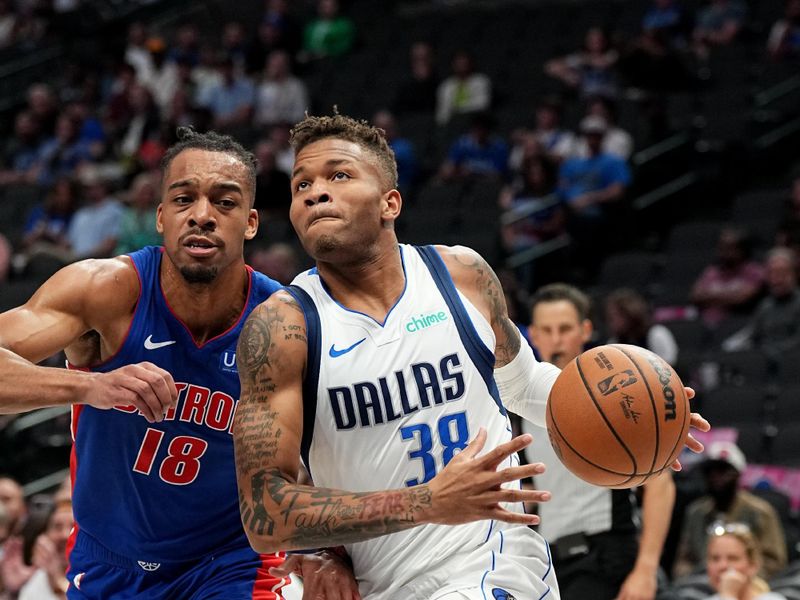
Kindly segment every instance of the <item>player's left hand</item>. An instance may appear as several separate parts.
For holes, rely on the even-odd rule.
[[[698,413],[692,412],[690,415],[690,428],[694,428],[700,431],[705,432],[709,431],[711,427],[710,423]],[[704,445],[696,439],[689,432],[685,446],[694,453],[701,453],[704,449]],[[695,397],[695,391],[689,387],[685,387],[685,391],[688,399],[691,400]],[[680,471],[683,467],[677,458],[671,466],[674,471]]]
[[[635,567],[626,578],[617,595],[615,600],[654,600],[657,590],[657,573],[651,570]]]
[[[301,577],[303,582],[303,593],[302,600],[362,600],[351,567],[340,557],[333,552],[326,550],[313,554],[297,554],[289,555],[280,567],[274,567],[270,569],[270,574],[276,577],[287,577],[293,573]]]

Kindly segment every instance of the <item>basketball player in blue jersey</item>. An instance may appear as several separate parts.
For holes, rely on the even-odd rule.
[[[401,208],[394,158],[380,131],[341,115],[305,118],[292,132],[296,158],[292,179],[291,223],[317,265],[253,311],[240,336],[237,354],[242,391],[233,429],[242,519],[253,548],[263,552],[345,544],[363,597],[369,600],[488,600],[557,599],[559,594],[547,543],[527,526],[539,522],[536,516],[524,514],[520,503],[549,500],[548,491],[520,490],[518,480],[544,471],[540,462],[520,467],[516,453],[532,441],[528,434],[513,439],[506,408],[544,426],[545,403],[559,369],[536,360],[507,314],[503,293],[491,268],[477,253],[462,247],[415,247],[399,244],[393,227]],[[312,475],[315,487],[297,484],[300,457]],[[693,426],[705,429],[709,425],[698,415],[692,415]],[[686,445],[698,452],[703,447],[691,437]]]
[[[150,247],[115,259],[82,261],[57,272],[25,305],[0,315],[0,412],[19,412],[45,406],[72,404],[74,444],[71,459],[76,526],[69,543],[68,599],[277,599],[286,581],[267,572],[284,560],[275,552],[259,555],[250,548],[239,517],[231,429],[239,391],[235,357],[237,339],[248,312],[279,288],[279,284],[244,265],[242,244],[256,234],[259,218],[254,208],[255,158],[229,137],[181,129],[178,142],[164,156],[162,191],[156,226],[164,238],[164,247]],[[34,364],[64,348],[71,370],[38,367]]]

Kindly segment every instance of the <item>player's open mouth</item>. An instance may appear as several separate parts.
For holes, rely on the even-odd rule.
[[[217,250],[217,245],[206,239],[196,238],[187,240],[184,244],[184,246],[190,255],[200,257],[209,255],[213,253]]]

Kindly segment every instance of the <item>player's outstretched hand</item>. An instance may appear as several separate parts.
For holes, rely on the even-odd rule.
[[[520,435],[478,457],[486,442],[487,432],[481,427],[477,435],[462,452],[453,457],[446,467],[428,483],[432,498],[430,522],[444,524],[459,524],[486,519],[496,519],[501,521],[531,525],[539,522],[538,516],[508,511],[500,503],[513,502],[541,502],[550,500],[550,493],[545,491],[501,488],[502,484],[516,481],[542,473],[545,468],[541,462],[522,466],[498,468],[510,455],[523,449],[531,443],[533,437],[528,434]]]
[[[303,593],[302,600],[362,600],[351,568],[343,559],[333,552],[325,550],[314,554],[297,554],[289,555],[281,566],[271,568],[269,572],[272,576],[284,578],[293,573],[301,577],[303,581]]]
[[[109,409],[118,406],[135,406],[149,422],[161,422],[168,409],[176,405],[177,397],[176,386],[170,373],[149,362],[136,363],[138,364],[127,365],[109,372],[96,375],[90,392],[86,395],[85,403],[96,408]]]
[[[710,423],[698,413],[692,412],[690,415],[690,427],[703,432],[709,431],[711,427]],[[701,453],[704,449],[704,445],[700,442],[689,433],[686,443],[687,448],[696,453]],[[695,396],[695,391],[689,387],[685,387],[687,399],[692,400]],[[680,471],[682,467],[680,462],[677,458],[670,468],[676,471]]]

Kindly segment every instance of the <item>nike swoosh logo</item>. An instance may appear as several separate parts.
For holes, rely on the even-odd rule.
[[[167,346],[177,343],[175,340],[166,341],[162,342],[153,342],[150,334],[144,342],[145,349],[150,350],[158,349]]]
[[[332,344],[329,350],[329,355],[334,358],[341,356],[349,352],[362,343],[367,339],[363,338],[350,346],[344,349],[340,350],[335,349],[335,344]]]

